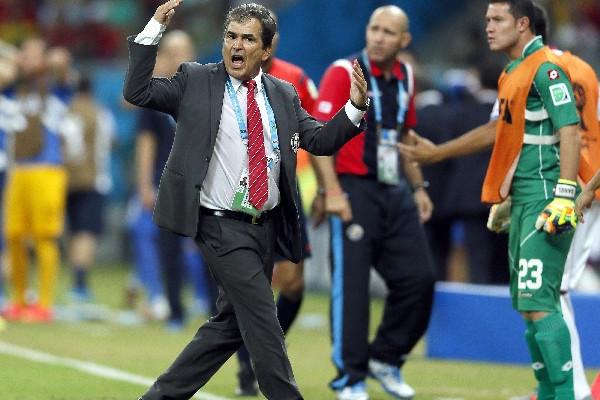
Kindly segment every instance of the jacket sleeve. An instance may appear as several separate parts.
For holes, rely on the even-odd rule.
[[[345,143],[367,128],[363,117],[358,128],[350,121],[343,106],[332,119],[323,125],[306,112],[300,105],[297,94],[293,99],[296,116],[298,121],[300,140],[300,147],[315,155],[324,156],[332,155],[338,151]]]
[[[175,75],[170,78],[153,78],[152,75],[156,61],[158,45],[144,45],[133,42],[134,37],[128,37],[129,53],[129,64],[125,79],[123,91],[124,98],[129,102],[135,105],[152,109],[170,114],[176,118],[177,110],[184,91],[187,77],[185,64],[182,64]]]

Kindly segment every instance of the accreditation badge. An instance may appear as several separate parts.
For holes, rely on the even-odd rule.
[[[249,180],[248,175],[248,169],[244,168],[242,172],[240,180],[238,186],[235,191],[231,207],[233,211],[238,211],[253,216],[257,216],[261,214],[249,201],[249,189],[248,184]]]
[[[397,147],[398,139],[398,131],[395,129],[382,129],[384,128],[380,129],[379,128],[377,152],[377,174],[379,182],[390,185],[396,185],[400,182],[399,171],[399,155]]]

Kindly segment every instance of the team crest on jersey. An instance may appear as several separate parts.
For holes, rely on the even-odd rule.
[[[297,132],[293,134],[291,140],[291,146],[294,153],[297,153],[299,146],[299,135]]]
[[[317,106],[318,111],[324,114],[329,114],[332,110],[333,106],[331,102],[327,101],[320,101]]]
[[[572,101],[570,95],[569,91],[565,83],[558,83],[549,87],[550,94],[554,105],[557,106],[569,103]]]
[[[554,69],[547,71],[550,80],[555,80],[559,78],[560,78],[560,74],[558,70]]]
[[[355,224],[351,224],[346,230],[346,234],[348,238],[352,241],[356,242],[362,239],[364,235],[364,229],[361,225]]]

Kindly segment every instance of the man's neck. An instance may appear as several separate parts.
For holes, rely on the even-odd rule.
[[[381,70],[382,74],[386,80],[389,80],[392,76],[393,67],[395,63],[396,59],[391,60],[379,63],[375,63],[380,70]]]
[[[262,69],[265,73],[269,73],[269,72],[271,69],[274,61],[274,57],[270,57],[269,59],[262,64]]]
[[[521,35],[517,43],[510,49],[506,52],[511,60],[515,60],[523,56],[524,51],[527,46],[534,40],[536,36],[532,33],[526,33],[528,34]]]

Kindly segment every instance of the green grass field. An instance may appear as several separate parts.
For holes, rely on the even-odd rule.
[[[193,335],[203,319],[191,320],[184,332],[169,332],[159,323],[151,323],[135,326],[126,326],[115,321],[93,322],[75,322],[58,321],[50,325],[10,324],[0,335],[0,400],[134,400],[144,391],[146,384],[164,370]],[[494,364],[440,361],[423,358],[424,348],[419,345],[404,369],[405,379],[418,390],[416,400],[503,399],[530,392],[535,383],[529,368]],[[326,383],[335,375],[329,357],[330,351],[327,321],[328,299],[324,294],[309,294],[303,306],[300,319],[288,336],[289,353],[298,383],[306,399],[317,400],[334,398]],[[122,305],[127,272],[125,267],[98,268],[92,276],[94,292],[98,301],[116,309]],[[234,399],[236,360],[230,360],[202,390],[209,394],[201,398],[208,400]],[[116,380],[98,376],[98,372],[107,373],[100,367],[109,367],[128,373],[136,376],[124,376],[128,381]],[[374,381],[368,381],[371,400],[390,399]],[[372,310],[372,329],[381,314],[381,302],[375,299]],[[67,285],[67,277],[62,275],[60,287],[63,293]],[[34,350],[45,354],[28,353],[22,348]],[[59,302],[65,302],[65,296],[60,295]],[[595,371],[589,371],[589,378],[594,377]]]

